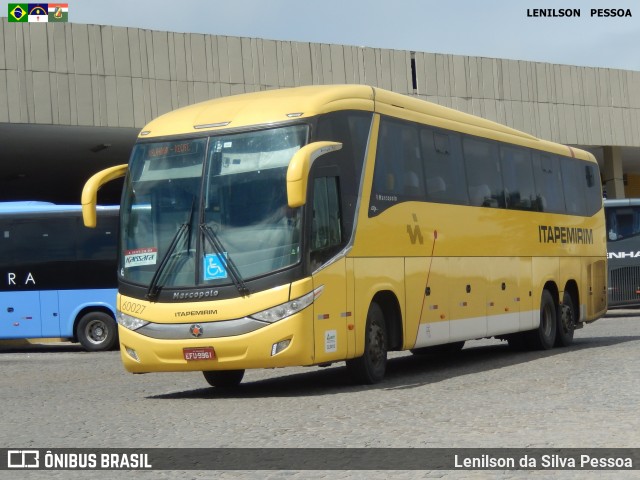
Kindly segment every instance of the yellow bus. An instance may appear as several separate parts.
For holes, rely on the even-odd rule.
[[[493,337],[508,340],[510,344],[541,349],[570,345],[575,330],[601,317],[607,309],[605,227],[598,165],[590,153],[546,141],[493,122],[404,95],[362,85],[303,87],[251,93],[206,101],[167,113],[143,127],[128,164],[110,168],[91,177],[81,197],[87,226],[94,226],[97,189],[110,180],[126,175],[120,216],[118,323],[122,361],[129,372],[202,371],[210,386],[232,386],[241,383],[245,369],[321,365],[344,361],[356,382],[375,383],[384,377],[388,351],[410,350],[414,353],[460,349],[466,340]]]

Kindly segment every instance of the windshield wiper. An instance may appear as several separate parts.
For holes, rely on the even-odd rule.
[[[147,300],[154,301],[157,297],[160,289],[159,280],[164,271],[165,271],[173,253],[185,234],[190,234],[195,203],[195,199],[194,197],[187,221],[181,225],[173,237],[169,246],[152,278],[147,291],[146,296]],[[190,236],[187,245],[187,247],[190,243]]]
[[[250,291],[244,282],[234,261],[228,256],[224,255],[225,249],[215,231],[208,225],[203,223],[199,226],[205,236],[210,242],[217,256],[224,265],[225,269],[229,272],[231,278],[239,293],[243,296],[249,295]]]

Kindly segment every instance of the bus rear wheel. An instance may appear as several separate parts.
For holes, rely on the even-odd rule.
[[[570,346],[573,341],[575,327],[577,316],[573,301],[571,295],[566,291],[563,296],[563,303],[560,307],[560,311],[558,317],[556,338],[555,342],[555,346],[563,347]]]
[[[87,351],[103,351],[112,349],[117,341],[117,325],[113,317],[103,312],[95,311],[97,312],[90,312],[81,317],[76,328],[76,338]]]
[[[246,370],[229,370],[207,371],[202,372],[206,381],[213,387],[224,388],[229,388],[238,386],[242,381],[245,371]]]
[[[540,323],[538,328],[527,333],[527,343],[532,349],[541,350],[547,350],[553,348],[556,339],[558,314],[556,304],[551,293],[545,289],[542,293],[540,311]]]
[[[384,377],[386,369],[387,357],[387,340],[386,329],[383,311],[379,305],[374,302],[369,308],[365,331],[365,339],[364,352],[361,357],[346,361],[347,368],[354,381],[360,384],[374,384],[380,382]]]

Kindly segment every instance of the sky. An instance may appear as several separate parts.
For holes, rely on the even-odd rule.
[[[117,25],[170,31],[347,45],[535,61],[594,67],[617,68],[640,71],[640,0],[486,0],[181,0],[63,0],[69,3],[69,21],[79,23]],[[580,8],[580,18],[550,18],[528,17],[527,10]],[[601,9],[612,8],[630,9],[633,17],[590,17],[591,8]]]

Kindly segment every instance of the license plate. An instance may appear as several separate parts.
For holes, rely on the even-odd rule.
[[[183,353],[184,359],[187,361],[210,360],[215,359],[215,353],[213,347],[197,347],[195,348],[184,348]]]

